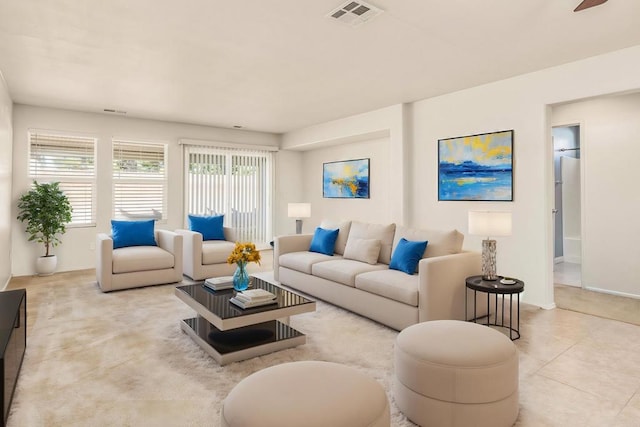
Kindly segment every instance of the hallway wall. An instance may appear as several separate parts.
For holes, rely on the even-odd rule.
[[[636,159],[640,158],[640,145],[637,140],[640,133],[640,93],[615,96],[609,96],[553,107],[553,123],[578,122],[583,123],[581,147],[583,183],[582,243],[583,247],[582,284],[587,289],[640,298],[640,265],[637,258],[638,237],[640,233],[640,223],[637,219],[637,213],[640,209],[640,198],[638,194],[637,184],[640,180],[640,172]]]
[[[0,150],[2,154],[0,157],[0,243],[0,266],[0,290],[4,289],[11,276],[11,244],[12,234],[11,230],[12,182],[12,136],[13,105],[4,79],[0,71]]]

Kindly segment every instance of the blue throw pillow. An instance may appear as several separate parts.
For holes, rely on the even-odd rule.
[[[131,246],[157,246],[154,233],[154,220],[134,221],[111,220],[113,245],[114,249]]]
[[[223,228],[224,215],[210,216],[202,216],[188,215],[189,226],[189,230],[201,233],[203,237],[203,240],[225,240]]]
[[[321,253],[327,255],[333,255],[334,253],[335,244],[340,229],[330,230],[317,227],[314,233],[311,243],[309,251],[314,252]]]
[[[426,249],[428,241],[409,241],[402,237],[393,253],[389,267],[391,269],[402,271],[408,274],[413,275],[416,271],[418,264]]]

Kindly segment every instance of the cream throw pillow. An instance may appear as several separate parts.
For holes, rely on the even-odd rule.
[[[377,264],[378,259],[381,247],[381,241],[378,239],[356,239],[350,238],[347,242],[343,256],[347,259],[351,259],[367,263],[373,265]]]
[[[394,234],[396,227],[395,223],[387,225],[365,223],[353,221],[350,228],[348,240],[354,239],[377,239],[381,241],[381,247],[378,262],[386,264],[390,264]]]

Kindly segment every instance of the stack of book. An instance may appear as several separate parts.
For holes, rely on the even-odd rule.
[[[229,289],[233,288],[233,276],[224,276],[220,277],[209,278],[204,281],[204,286],[212,290],[216,291]]]
[[[242,292],[238,292],[230,301],[232,303],[243,309],[256,307],[276,303],[276,295],[263,289],[252,289],[250,290],[246,290]]]

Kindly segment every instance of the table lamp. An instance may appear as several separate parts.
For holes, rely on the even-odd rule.
[[[482,241],[482,270],[483,280],[488,280],[493,281],[498,279],[496,272],[496,241],[488,237],[510,236],[512,231],[512,217],[511,212],[481,211],[468,211],[468,230],[471,235],[486,236],[486,239]]]
[[[288,218],[296,218],[296,234],[302,234],[302,218],[309,218],[311,215],[311,207],[310,203],[288,203]]]

